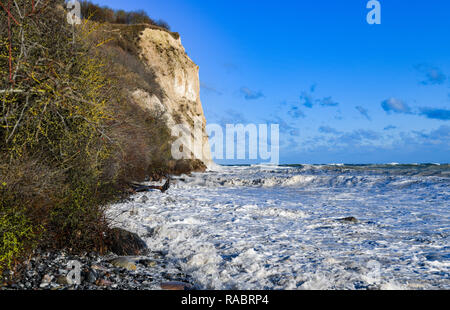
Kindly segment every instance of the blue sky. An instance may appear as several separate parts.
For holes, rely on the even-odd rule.
[[[200,66],[201,96],[208,123],[280,123],[280,157],[282,163],[376,163],[397,162],[401,163],[450,162],[450,0],[380,0],[382,16],[381,25],[370,25],[366,22],[367,0],[338,1],[334,0],[308,1],[199,0],[129,1],[93,1],[125,10],[144,9],[153,18],[166,20],[174,30],[181,34],[182,41],[190,57]]]

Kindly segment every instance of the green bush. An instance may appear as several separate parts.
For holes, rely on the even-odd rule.
[[[107,226],[104,220],[101,205],[112,199],[110,185],[115,179],[102,179],[102,173],[107,161],[116,147],[108,135],[107,122],[113,117],[108,105],[115,93],[109,88],[114,86],[114,81],[108,78],[106,64],[98,54],[100,44],[89,39],[98,25],[86,21],[73,29],[67,22],[65,13],[55,1],[33,8],[30,1],[18,1],[19,7],[23,7],[31,14],[27,15],[11,11],[16,23],[5,14],[0,15],[0,24],[10,26],[0,29],[0,100],[3,107],[0,111],[0,180],[3,185],[0,201],[0,271],[20,260],[37,245],[44,247],[66,247],[75,251],[103,249],[102,238]],[[44,228],[46,234],[39,234]]]
[[[83,20],[82,24],[74,27],[68,24],[62,1],[39,2],[39,6],[33,8],[33,1],[16,0],[18,6],[28,14],[18,14],[17,10],[11,10],[11,15],[0,14],[0,31],[0,274],[6,269],[13,269],[38,247],[44,249],[65,249],[75,252],[97,251],[103,254],[107,249],[108,222],[105,216],[105,205],[124,195],[130,181],[141,181],[149,177],[157,179],[170,172],[178,171],[188,172],[196,167],[189,164],[176,166],[170,155],[171,134],[163,114],[153,114],[134,103],[128,91],[134,87],[142,89],[163,99],[164,91],[156,80],[155,74],[140,61],[137,45],[138,35],[146,25],[111,25]],[[136,22],[144,15],[140,13],[132,17]]]
[[[11,269],[15,264],[17,259],[27,252],[26,251],[32,247],[36,241],[35,228],[20,206],[11,207],[10,203],[4,201],[4,198],[0,198],[0,273],[3,269],[7,268]]]

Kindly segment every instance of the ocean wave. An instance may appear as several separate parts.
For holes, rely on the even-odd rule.
[[[182,182],[200,186],[255,187],[297,187],[301,188],[334,187],[357,188],[363,187],[370,188],[377,188],[386,190],[398,188],[405,189],[423,185],[438,184],[450,184],[450,171],[449,167],[423,165],[411,169],[414,165],[404,165],[399,168],[399,164],[393,165],[345,166],[335,165],[316,165],[274,166],[262,165],[231,167],[226,167],[218,173],[199,177],[184,177]]]
[[[172,187],[163,195],[156,191],[145,194],[149,198],[144,204],[139,194],[133,201],[110,206],[111,215],[123,228],[138,233],[153,251],[162,251],[184,273],[189,274],[202,289],[450,289],[449,278],[450,241],[449,220],[450,182],[444,171],[449,167],[432,165],[389,166],[385,165],[367,166],[297,166],[284,167],[251,166],[225,167],[218,172],[197,173],[176,178]],[[356,220],[341,221],[349,216]]]

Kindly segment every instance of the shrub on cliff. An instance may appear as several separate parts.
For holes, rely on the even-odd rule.
[[[62,2],[48,2],[35,7],[34,2],[16,0],[17,7],[10,1],[1,9],[0,24],[7,26],[0,29],[0,98],[2,106],[0,110],[0,233],[0,271],[6,267],[11,268],[18,259],[35,245],[65,247],[80,250],[102,248],[102,234],[106,228],[101,205],[110,198],[108,189],[115,179],[106,179],[102,177],[104,167],[114,148],[108,136],[107,120],[111,117],[108,104],[113,93],[110,88],[113,84],[105,73],[105,65],[96,54],[96,49],[90,45],[88,37],[93,30],[91,24],[87,22],[73,29],[67,22],[65,13],[61,8]]]
[[[82,18],[89,19],[93,21],[100,22],[134,25],[132,24],[147,24],[157,26],[165,29],[170,31],[170,27],[166,21],[160,20],[156,21],[149,17],[145,11],[141,10],[128,12],[123,10],[114,10],[108,7],[104,6],[100,6],[95,4],[90,1],[80,1],[81,7]]]
[[[62,1],[42,2],[38,5],[26,0],[12,0],[0,7],[0,27],[0,271],[13,268],[36,248],[64,248],[74,251],[105,251],[107,247],[108,221],[105,217],[104,205],[120,196],[129,181],[141,181],[149,177],[157,179],[174,168],[170,156],[171,135],[163,114],[152,113],[136,104],[130,96],[130,89],[141,88],[162,98],[164,92],[156,81],[154,73],[140,61],[136,42],[143,25],[112,25],[83,20],[82,24],[74,27],[68,24]]]

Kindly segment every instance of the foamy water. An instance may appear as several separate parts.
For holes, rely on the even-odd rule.
[[[165,195],[156,191],[134,196],[134,201],[111,206],[110,214],[120,226],[140,234],[152,250],[163,252],[205,289],[450,289],[450,169],[448,165],[391,165],[378,166],[348,166],[344,165],[271,167],[260,166],[244,167],[221,167],[219,171],[180,177]],[[358,218],[357,224],[337,220],[350,216]],[[144,203],[140,202],[144,195],[150,199]]]

